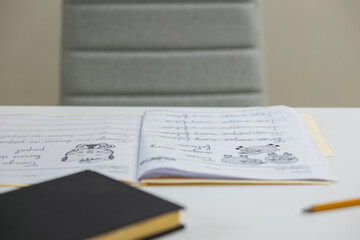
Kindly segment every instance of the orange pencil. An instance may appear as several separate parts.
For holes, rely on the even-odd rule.
[[[331,202],[322,204],[318,204],[306,209],[304,209],[304,212],[314,212],[328,210],[345,207],[360,205],[360,198],[354,198],[356,199],[342,200],[344,201]]]

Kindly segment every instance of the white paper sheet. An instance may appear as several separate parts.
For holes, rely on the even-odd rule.
[[[141,137],[141,148],[139,160],[139,178],[178,175],[193,177],[244,179],[275,180],[336,180],[335,176],[327,164],[325,159],[316,146],[298,113],[293,109],[282,106],[261,108],[247,108],[243,110],[226,112],[222,111],[213,112],[195,111],[147,111],[144,116]]]
[[[96,171],[119,180],[135,182],[136,178],[139,136],[141,124],[141,116],[77,116],[15,115],[0,115],[0,184],[4,185],[11,184],[30,184],[88,169]]]

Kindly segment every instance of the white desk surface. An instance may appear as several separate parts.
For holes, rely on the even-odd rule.
[[[297,108],[299,112],[312,114],[324,137],[336,155],[327,160],[339,179],[338,183],[329,185],[269,186],[181,186],[142,187],[142,189],[180,204],[187,208],[181,215],[181,222],[185,224],[185,229],[161,238],[170,240],[191,239],[240,239],[249,240],[256,239],[317,240],[360,239],[360,206],[309,214],[302,213],[302,209],[314,204],[350,198],[360,197],[360,108]],[[145,108],[113,107],[0,107],[0,114],[16,114],[23,113],[50,114],[63,113],[106,114],[141,113]],[[0,193],[9,190],[9,188],[0,188]]]

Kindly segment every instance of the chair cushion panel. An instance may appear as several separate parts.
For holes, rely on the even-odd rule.
[[[256,5],[252,2],[245,1],[227,2],[183,2],[165,2],[148,4],[135,2],[127,4],[117,1],[113,3],[82,4],[66,3],[64,7],[63,25],[64,23],[63,40],[65,49],[137,49],[194,49],[245,47],[258,46],[259,34]]]
[[[62,104],[65,105],[102,106],[106,106],[110,105],[117,106],[192,106],[215,107],[213,106],[222,107],[235,107],[258,106],[266,105],[266,101],[263,93],[257,92],[252,93],[236,94],[224,94],[202,95],[181,95],[163,96],[159,95],[153,96],[131,96],[127,95],[123,96],[73,96],[68,96],[64,98]]]
[[[63,87],[64,93],[81,94],[117,94],[150,93],[154,94],[169,93],[210,93],[256,91],[264,89],[264,79],[261,58],[258,50],[234,50],[209,51],[151,52],[71,52],[64,55],[63,60]]]

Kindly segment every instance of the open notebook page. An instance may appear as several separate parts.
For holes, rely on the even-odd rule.
[[[136,174],[141,116],[58,116],[36,115],[1,115],[0,120],[0,185],[20,185],[34,183],[72,173],[86,169],[90,169],[114,178],[125,181],[136,182]]]
[[[143,178],[167,176],[177,176],[211,178],[230,179],[286,180],[322,180],[329,181],[337,180],[314,142],[305,126],[300,115],[293,109],[282,106],[261,108],[247,108],[243,110],[207,112],[201,111],[147,111],[144,115],[141,136],[138,177]]]

